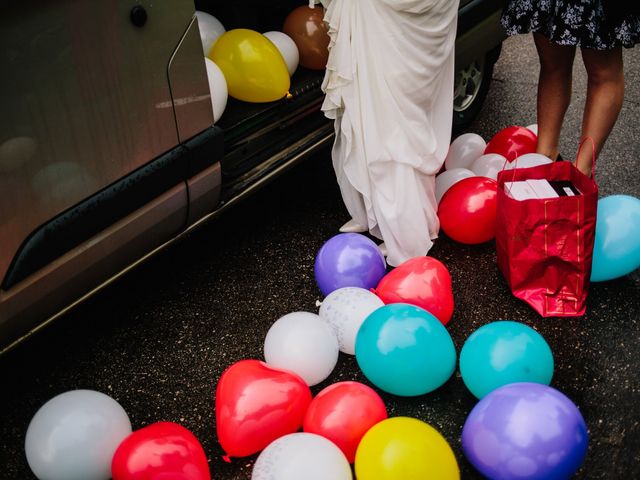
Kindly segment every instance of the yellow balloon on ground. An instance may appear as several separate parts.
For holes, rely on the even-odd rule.
[[[286,96],[290,86],[290,79],[286,63],[276,46],[262,34],[248,29],[233,29],[220,36],[213,46],[208,56],[222,70],[227,83],[229,95],[239,100],[256,103],[268,102],[278,100]]]
[[[444,437],[435,429],[426,423],[414,418],[404,417],[394,417],[382,421],[372,427],[363,437],[357,449],[355,459],[355,471],[357,480],[460,480],[459,468],[453,452]]]

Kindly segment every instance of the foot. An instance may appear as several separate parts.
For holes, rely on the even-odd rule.
[[[351,219],[342,226],[340,227],[339,231],[343,233],[362,233],[367,231],[367,228],[361,225],[356,221],[352,219]]]
[[[388,255],[386,244],[384,242],[379,245],[378,246],[379,249],[384,257],[387,257]]]

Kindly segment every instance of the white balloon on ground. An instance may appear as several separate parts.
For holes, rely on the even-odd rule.
[[[226,31],[222,23],[213,16],[205,12],[200,11],[196,11],[195,14],[197,18],[204,55],[208,56],[212,46],[219,37],[226,32]]]
[[[301,480],[352,480],[352,474],[350,466],[341,450],[331,441],[319,435],[300,432],[286,435],[277,439],[270,444],[261,452],[254,465],[251,480]]]
[[[338,340],[340,351],[351,355],[355,355],[355,341],[359,328],[367,317],[374,311],[384,305],[383,301],[376,295],[368,290],[356,287],[345,287],[333,291],[325,298],[320,307],[319,312],[320,317],[330,325]]]
[[[122,441],[132,432],[131,423],[125,411],[114,399],[100,392],[89,390],[76,390],[63,393],[46,402],[36,413],[28,426],[25,442],[25,451],[29,466],[39,480],[106,480],[111,478],[111,462],[115,451]]]
[[[285,61],[290,77],[295,72],[299,63],[299,51],[293,39],[284,33],[277,31],[270,31],[263,34],[265,35],[279,50]]]
[[[228,97],[228,89],[225,77],[221,70],[213,61],[206,57],[205,58],[205,62],[211,98],[214,120],[214,124],[218,121],[224,112],[226,108]]]
[[[541,154],[535,153],[529,153],[516,158],[514,161],[510,162],[505,166],[505,170],[511,170],[517,168],[528,168],[537,166],[545,164],[554,163],[551,159]]]
[[[450,145],[445,161],[445,168],[448,170],[456,168],[469,168],[472,162],[484,153],[486,147],[486,143],[482,137],[473,133],[466,133],[456,138]]]
[[[497,180],[497,175],[503,168],[508,163],[505,157],[499,154],[491,153],[490,154],[482,155],[472,163],[470,170],[479,176],[483,176]]]
[[[275,322],[268,331],[264,343],[264,353],[266,362],[273,367],[290,370],[302,377],[309,386],[316,385],[326,379],[334,369],[338,359],[339,353],[338,341],[331,327],[316,314],[308,312],[293,312],[282,317]]]
[[[439,204],[443,196],[449,188],[459,181],[466,178],[476,176],[474,172],[465,168],[453,168],[453,169],[445,171],[436,176],[435,182],[436,188],[436,199],[438,204]]]
[[[527,126],[526,128],[531,131],[536,135],[538,135],[538,125],[537,123]]]

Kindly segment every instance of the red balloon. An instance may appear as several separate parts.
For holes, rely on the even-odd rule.
[[[438,208],[438,214],[440,221],[440,226],[449,237],[458,242],[466,244],[480,244],[488,241],[495,237],[496,221],[497,182],[492,179],[484,177],[471,177],[462,180],[455,184],[444,194]]]
[[[333,384],[323,390],[313,399],[305,416],[303,426],[303,431],[320,435],[330,440],[340,448],[350,463],[354,463],[356,450],[360,441],[364,435],[373,425],[387,418],[387,412],[384,403],[380,397],[373,389],[359,382],[346,381]]]
[[[500,131],[491,139],[484,150],[484,154],[495,153],[502,155],[510,162],[522,155],[536,152],[537,144],[537,135],[525,127],[511,126]]]
[[[216,393],[216,425],[218,440],[228,456],[244,457],[260,451],[278,438],[287,434],[296,432],[301,426],[307,409],[311,401],[311,391],[302,378],[292,372],[272,367],[263,362],[255,360],[242,360],[229,367],[222,375],[218,383]]]
[[[407,303],[423,308],[438,318],[443,325],[447,324],[453,313],[454,303],[451,278],[448,270],[441,262],[431,257],[425,256],[412,258],[397,266],[380,281],[375,291],[385,304],[398,303]]]
[[[162,480],[166,479],[181,480],[210,480],[211,478],[206,455],[198,439],[187,429],[175,423],[169,422],[158,422],[136,431],[131,434],[120,444],[115,453],[112,462],[112,480]]]

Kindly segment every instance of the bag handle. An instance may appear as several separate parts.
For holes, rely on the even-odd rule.
[[[512,161],[516,163],[515,164],[512,170],[513,170],[512,178],[510,184],[508,188],[509,192],[510,195],[511,193],[511,186],[512,186],[515,179],[515,171],[517,168],[517,161],[519,157],[517,157]],[[502,170],[504,171],[506,166],[509,162],[509,161],[505,156],[505,161],[503,165]]]
[[[595,182],[596,166],[596,152],[595,143],[594,139],[590,136],[585,136],[582,140],[579,146],[576,158],[577,159],[585,143],[588,141],[591,143],[592,151],[591,177]],[[517,168],[517,162],[518,158],[517,157],[512,161],[515,162],[511,182],[511,186],[515,179],[515,171]],[[503,165],[502,170],[504,170],[506,166],[509,162],[505,156],[505,161]],[[509,187],[509,192],[510,194],[511,187]]]
[[[592,154],[591,177],[595,182],[596,164],[596,153],[595,142],[591,136],[585,136],[582,140],[578,149],[576,157],[576,161],[586,141],[590,141],[592,149]]]

